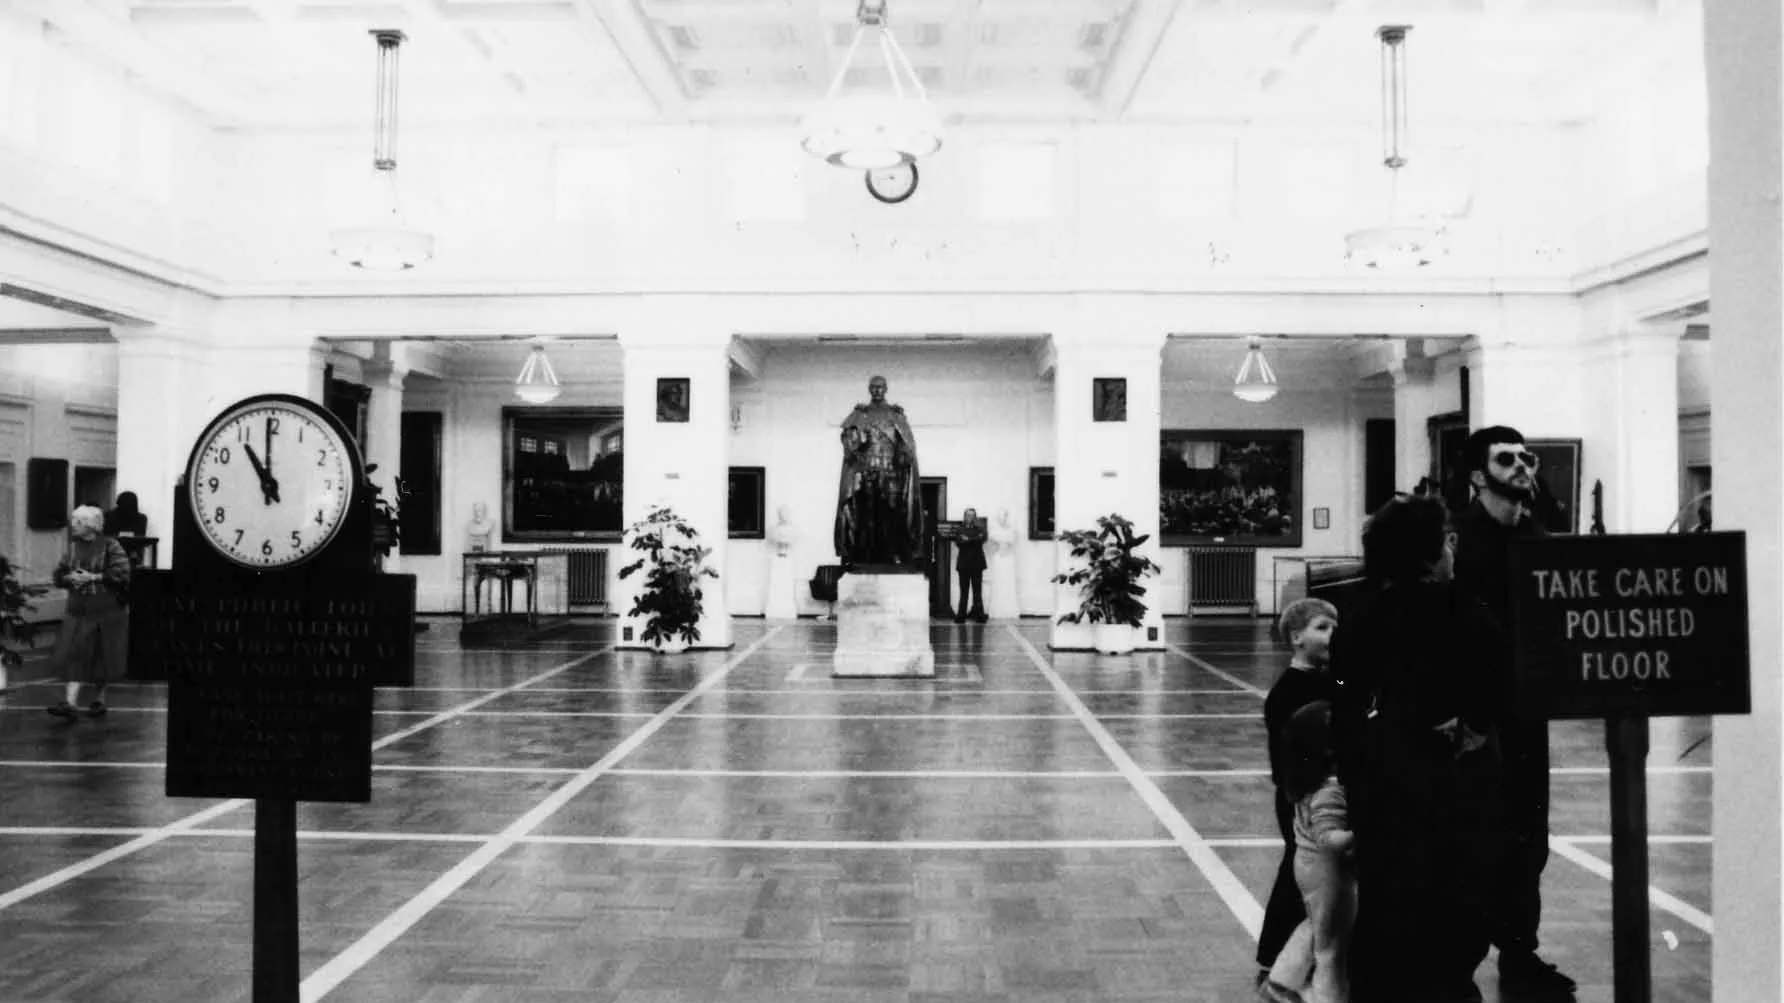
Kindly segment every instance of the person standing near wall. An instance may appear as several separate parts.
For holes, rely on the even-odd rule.
[[[956,541],[958,550],[957,565],[960,588],[959,603],[954,621],[962,624],[968,617],[983,624],[988,618],[983,605],[983,575],[987,565],[985,547],[987,528],[978,518],[975,508],[966,508]]]
[[[53,574],[53,583],[69,593],[54,658],[66,682],[64,700],[48,708],[49,714],[67,720],[76,719],[80,687],[83,683],[95,686],[94,699],[86,711],[94,719],[106,714],[105,689],[108,683],[124,678],[128,645],[128,613],[126,605],[131,568],[126,552],[116,540],[101,533],[105,514],[94,506],[80,506],[70,515],[70,547]]]
[[[1576,983],[1537,955],[1541,907],[1540,880],[1548,858],[1549,768],[1548,722],[1545,718],[1520,718],[1508,715],[1500,728],[1503,763],[1501,813],[1502,835],[1492,919],[1492,942],[1498,949],[1501,986],[1508,993],[1541,1000],[1572,998]],[[1498,425],[1477,430],[1468,437],[1464,458],[1475,496],[1469,507],[1453,519],[1455,538],[1455,580],[1484,604],[1501,629],[1510,632],[1510,549],[1515,539],[1548,535],[1530,510],[1538,495],[1538,457],[1526,447],[1523,435],[1515,428]],[[1513,666],[1508,662],[1500,667],[1503,689],[1509,698]]]

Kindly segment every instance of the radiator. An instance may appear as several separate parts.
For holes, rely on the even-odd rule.
[[[1187,549],[1188,572],[1187,576],[1188,612],[1193,616],[1198,607],[1246,607],[1254,617],[1258,611],[1256,592],[1256,549],[1251,547],[1225,546],[1192,546]]]
[[[568,604],[572,606],[607,605],[608,549],[589,547],[547,547],[540,550],[542,554],[563,555],[567,557],[567,574]]]

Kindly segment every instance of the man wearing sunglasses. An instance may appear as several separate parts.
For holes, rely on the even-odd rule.
[[[1498,880],[1491,924],[1493,944],[1498,948],[1501,992],[1507,999],[1570,1000],[1576,983],[1537,955],[1541,875],[1548,857],[1549,762],[1547,719],[1506,718],[1499,729],[1503,762],[1501,812],[1502,833]],[[1510,629],[1510,546],[1515,538],[1548,535],[1531,510],[1539,499],[1538,457],[1529,450],[1520,431],[1507,426],[1490,426],[1469,435],[1464,459],[1475,496],[1470,506],[1451,520],[1455,535],[1454,579],[1478,597],[1504,629]],[[1509,693],[1511,664],[1502,667]]]

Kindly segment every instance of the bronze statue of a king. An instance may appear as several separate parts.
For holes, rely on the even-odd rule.
[[[869,382],[870,403],[857,404],[841,425],[843,453],[834,536],[836,552],[846,568],[882,567],[891,570],[921,571],[922,511],[916,442],[902,407],[886,402],[887,380],[876,374]]]

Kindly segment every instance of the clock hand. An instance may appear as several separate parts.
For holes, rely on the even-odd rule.
[[[244,449],[258,478],[263,494],[264,503],[269,505],[279,501],[278,483],[271,475],[269,470],[261,461],[250,445],[244,444]]]
[[[265,430],[264,434],[266,455],[265,460],[265,470],[267,478],[272,478],[273,464],[273,438],[276,434],[276,419],[269,416],[265,421]]]

